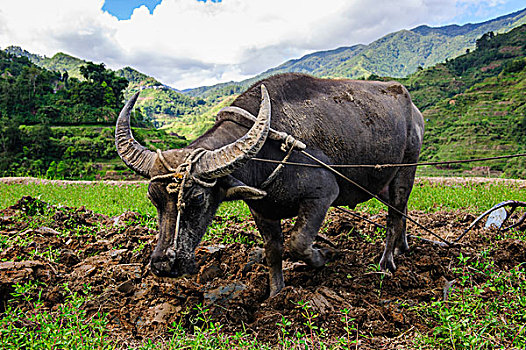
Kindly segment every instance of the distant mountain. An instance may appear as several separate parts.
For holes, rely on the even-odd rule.
[[[320,77],[339,78],[361,78],[373,75],[381,76],[404,77],[416,71],[419,66],[425,68],[458,56],[475,47],[476,39],[488,32],[502,33],[526,23],[526,9],[482,23],[461,25],[451,25],[440,27],[419,26],[411,30],[403,30],[389,34],[367,45],[359,45],[348,47],[343,47],[333,50],[316,52],[297,59],[288,61],[257,76],[240,82],[233,82],[198,88],[185,91],[189,96],[205,98],[216,97],[223,91],[236,93],[246,88],[256,81],[274,74],[286,72],[298,72],[305,73]]]
[[[50,58],[36,54],[31,53],[17,46],[9,46],[4,51],[10,54],[20,57],[22,56],[27,58],[36,65],[47,70],[63,73],[67,71],[69,76],[75,78],[82,80],[83,78],[79,68],[88,62],[64,53],[58,53]]]
[[[118,70],[117,69],[116,74],[128,80],[131,86],[128,88],[131,89],[141,87],[145,88],[157,86],[162,86],[164,85],[152,77],[146,75],[130,67],[125,67]]]

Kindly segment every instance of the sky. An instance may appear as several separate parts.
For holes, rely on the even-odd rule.
[[[182,89],[248,78],[287,61],[316,51],[369,43],[391,32],[403,29],[410,29],[423,24],[434,26],[480,22],[526,8],[525,0],[280,0],[16,0],[0,0],[0,48],[17,45],[28,51],[50,57],[59,51],[97,63],[104,62],[111,70],[130,66],[175,88]]]

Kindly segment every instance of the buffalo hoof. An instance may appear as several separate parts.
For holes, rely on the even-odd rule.
[[[299,253],[295,251],[290,251],[295,259],[303,261],[307,264],[312,267],[317,268],[323,267],[326,263],[334,260],[339,254],[339,250],[330,247],[316,248],[312,247],[308,253]]]
[[[396,266],[392,255],[391,255],[388,257],[383,256],[380,262],[380,266],[381,270],[385,272],[390,271],[388,272],[394,273],[396,270]]]
[[[409,251],[409,246],[406,240],[403,241],[395,247],[394,252],[394,256],[398,256],[403,254]]]
[[[270,288],[270,293],[269,298],[273,298],[275,296],[280,293],[285,286],[283,282],[282,284],[278,285],[271,285]]]

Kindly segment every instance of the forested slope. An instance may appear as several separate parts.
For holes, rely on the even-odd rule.
[[[127,80],[106,69],[103,64],[98,65],[89,62],[79,68],[83,80],[72,77],[67,73],[53,72],[35,65],[26,56],[16,56],[0,50],[0,176],[46,176],[52,178],[94,178],[103,177],[111,173],[127,173],[115,150],[114,141],[114,125],[123,102],[123,93],[128,84]],[[163,147],[179,147],[185,145],[185,141],[159,130],[155,130],[147,118],[136,111],[133,115],[133,126],[142,127],[135,130],[136,138],[153,148],[156,143],[163,143]]]

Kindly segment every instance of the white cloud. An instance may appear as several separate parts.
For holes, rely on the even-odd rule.
[[[19,45],[30,51],[50,56],[59,51],[98,62],[104,62],[112,68],[131,66],[177,88],[183,88],[248,77],[286,61],[316,50],[324,50],[361,43],[368,43],[392,31],[414,27],[423,23],[434,24],[444,23],[453,18],[475,0],[380,0],[325,0],[321,1],[289,0],[224,0],[218,3],[189,0],[163,0],[152,13],[144,6],[136,9],[129,20],[121,21],[101,10],[104,0],[56,0],[51,2],[38,0],[5,1],[0,8],[0,46]],[[504,0],[486,0],[487,6],[494,6]]]

